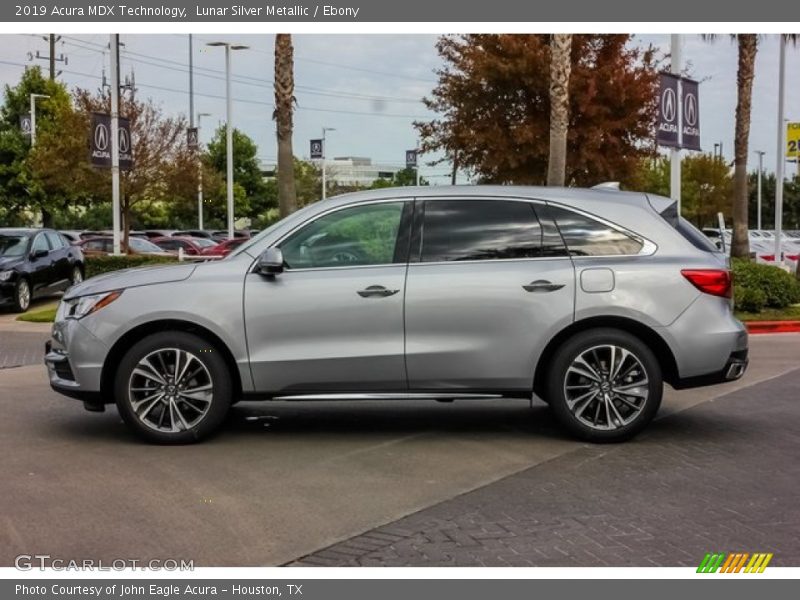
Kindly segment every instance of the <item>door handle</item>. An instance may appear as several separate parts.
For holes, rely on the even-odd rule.
[[[357,294],[363,298],[376,297],[388,297],[398,293],[399,289],[392,290],[379,285],[372,285],[363,290],[358,291]]]
[[[525,291],[537,293],[538,292],[549,292],[556,291],[563,288],[565,284],[555,284],[549,281],[545,280],[537,280],[522,286]]]

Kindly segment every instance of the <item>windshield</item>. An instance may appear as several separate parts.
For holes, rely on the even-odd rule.
[[[11,257],[23,256],[27,247],[27,236],[19,235],[12,235],[0,234],[0,256]]]

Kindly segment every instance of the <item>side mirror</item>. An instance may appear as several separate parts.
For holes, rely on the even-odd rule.
[[[43,249],[41,249],[33,252],[32,251],[31,257],[34,259],[42,258],[47,256],[48,255],[48,251]]]
[[[284,261],[282,251],[276,247],[271,247],[264,251],[259,257],[256,266],[256,271],[261,274],[266,275],[274,275],[283,272],[284,268]]]

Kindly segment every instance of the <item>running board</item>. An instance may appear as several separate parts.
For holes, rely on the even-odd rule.
[[[428,400],[447,401],[461,399],[496,399],[504,397],[498,394],[452,393],[417,393],[402,392],[398,393],[331,393],[287,395],[275,396],[271,400],[292,401],[317,401],[340,400]]]

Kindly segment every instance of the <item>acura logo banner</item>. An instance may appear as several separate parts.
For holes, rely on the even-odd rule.
[[[657,133],[656,141],[659,146],[680,147],[679,130],[679,77],[668,73],[660,73],[658,112]]]
[[[701,150],[700,142],[699,107],[699,82],[669,73],[661,73],[659,89],[657,130],[656,141],[659,146],[682,148],[692,150]]]
[[[699,106],[699,86],[697,81],[683,78],[681,83],[683,100],[682,121],[682,135],[681,144],[683,148],[691,150],[701,150],[700,141]]]
[[[91,163],[95,166],[106,167],[112,167],[111,152],[111,115],[100,113],[93,113],[92,118],[90,142]],[[129,170],[133,167],[132,146],[130,128],[130,123],[128,119],[120,117],[118,121],[119,165],[121,170]]]

